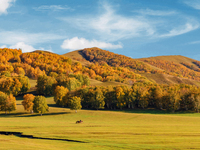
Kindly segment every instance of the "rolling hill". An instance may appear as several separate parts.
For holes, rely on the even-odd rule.
[[[66,56],[70,58],[74,61],[77,61],[83,65],[88,65],[92,63],[106,64],[112,67],[121,67],[129,69],[129,70],[146,78],[150,81],[155,83],[162,84],[182,84],[180,83],[187,84],[195,85],[199,86],[200,84],[200,70],[198,65],[200,62],[196,60],[183,56],[178,55],[176,56],[161,56],[145,58],[137,59],[133,59],[129,57],[122,55],[117,54],[97,48],[88,48],[86,49],[70,52],[63,55]]]
[[[161,84],[187,84],[200,86],[200,61],[199,61],[179,55],[175,56],[163,56],[151,57],[147,58],[135,59],[122,55],[117,54],[104,50],[97,48],[85,48],[87,49],[73,51],[62,55],[55,54],[50,52],[42,51],[38,50],[33,52],[27,53],[23,53],[19,50],[13,49],[7,49],[5,48],[0,50],[1,60],[0,71],[6,71],[17,74],[24,70],[25,75],[32,79],[36,79],[38,76],[43,74],[50,75],[51,71],[57,74],[67,74],[71,73],[76,74],[84,74],[89,76],[92,85],[105,85],[112,84],[110,85],[124,84],[131,85],[135,82],[151,82]]]

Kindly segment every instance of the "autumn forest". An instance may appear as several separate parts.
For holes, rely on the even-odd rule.
[[[165,56],[136,59],[117,54],[94,47],[68,53],[63,55],[59,55],[54,53],[38,50],[33,52],[23,53],[20,49],[0,48],[0,110],[6,113],[16,110],[16,97],[23,96],[22,104],[25,111],[30,111],[30,113],[38,113],[42,114],[48,111],[48,107],[45,96],[53,96],[55,102],[58,107],[67,107],[73,110],[77,110],[82,108],[87,109],[107,109],[111,110],[136,109],[145,109],[149,108],[170,111],[168,112],[182,111],[199,112],[200,106],[200,61],[195,60],[182,56]],[[31,88],[30,84],[30,80],[36,80],[36,86]],[[94,83],[102,83],[102,87]]]

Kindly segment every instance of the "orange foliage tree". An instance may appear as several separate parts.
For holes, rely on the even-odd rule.
[[[27,94],[23,96],[22,106],[23,105],[24,106],[24,110],[29,111],[32,113],[33,113],[33,101],[35,97],[33,94]]]

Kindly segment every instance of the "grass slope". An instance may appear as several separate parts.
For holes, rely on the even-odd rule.
[[[186,84],[200,86],[200,82],[195,80],[183,78],[178,77],[170,75],[164,74],[154,74],[144,73],[140,75],[147,77],[145,78],[147,78],[151,81],[159,84],[169,84],[167,85],[174,84]]]
[[[149,59],[162,60],[171,61],[179,64],[183,62],[187,63],[191,65],[195,65],[191,62],[194,62],[195,60],[184,56],[178,55],[171,55],[167,56],[163,56],[149,57]],[[144,58],[140,58],[142,59],[138,59],[141,60],[146,59]]]
[[[172,62],[181,66],[184,66],[183,63],[193,67],[193,69],[187,67],[188,71],[193,71],[193,72],[199,69],[199,67],[194,63],[196,60],[183,56],[179,55],[172,55],[168,56],[161,56],[145,58],[137,59],[142,61],[149,60],[163,60],[168,62]],[[164,74],[165,75],[154,74],[148,75],[150,74],[142,74],[145,76],[149,79],[154,81],[160,84],[160,83],[162,84],[164,83],[171,84],[175,83],[178,84],[182,83],[195,85],[199,86],[200,84],[200,82],[195,80],[184,78],[182,78],[175,76],[168,75]],[[181,74],[181,71],[180,72]]]
[[[28,150],[39,149],[49,150],[58,149],[56,150],[85,149],[89,150],[95,149],[99,150],[104,149],[167,149],[200,149],[200,114],[158,114],[163,112],[151,110],[117,111],[110,111],[80,110],[76,113],[66,108],[59,108],[55,107],[52,97],[48,97],[47,100],[50,107],[50,112],[42,116],[38,115],[32,115],[23,111],[21,100],[17,101],[18,110],[8,115],[0,114],[0,121],[1,131],[11,131],[22,132],[25,134],[32,135],[45,138],[66,139],[82,141],[87,143],[79,143],[64,141],[22,138],[10,135],[11,136],[0,135],[0,149],[10,149],[21,150],[25,149]],[[75,121],[81,119],[85,122],[81,124],[76,124]]]
[[[63,54],[63,56],[65,56],[69,58],[71,58],[72,62],[79,62],[84,66],[90,64],[90,62],[85,59],[81,53],[81,50],[75,50],[77,51],[73,51],[68,53]]]
[[[194,63],[196,60],[183,56],[179,55],[171,55],[167,56],[159,56],[153,57],[143,58],[137,59],[142,61],[146,59],[159,60],[163,60],[173,62],[177,64],[183,65],[181,64],[184,63],[185,63],[189,65],[193,66],[193,70],[197,70],[200,68]]]

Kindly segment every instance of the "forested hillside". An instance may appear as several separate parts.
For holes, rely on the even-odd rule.
[[[172,61],[170,61],[159,59],[148,58],[146,59],[142,59],[142,61],[147,62],[147,63],[157,67],[161,69],[166,71],[168,74],[181,77],[192,79],[200,81],[200,69],[194,64],[198,64],[200,62],[196,61],[192,61],[193,65],[189,64],[190,63],[184,62],[176,63]]]
[[[126,56],[113,53],[108,51],[102,50],[98,48],[88,48],[81,51],[84,57],[91,62],[97,62],[101,64],[105,64],[105,63],[111,66],[118,67],[124,67],[134,71],[134,72],[145,73],[143,72],[153,73],[160,72],[158,73],[163,73],[163,71],[158,69],[156,69],[145,63],[141,61],[137,60],[131,58]]]
[[[55,102],[58,107],[68,107],[75,110],[83,108],[96,109],[131,109],[140,108],[138,109],[152,108],[164,110],[175,111],[181,110],[198,112],[200,108],[200,89],[198,85],[200,78],[199,65],[199,61],[194,60],[180,56],[176,59],[168,60],[170,57],[164,59],[152,58],[146,58],[138,60],[121,55],[116,54],[97,48],[90,48],[62,55],[55,54],[50,52],[40,51],[36,51],[28,53],[24,53],[19,49],[14,49],[2,48],[0,52],[1,59],[0,64],[0,111],[12,111],[16,109],[16,97],[23,96],[23,100],[22,104],[25,110],[37,112],[42,114],[49,110],[44,96],[53,96]],[[35,93],[30,93],[30,79],[36,81]],[[106,83],[99,87],[100,83]],[[92,81],[92,85],[89,83]]]
[[[169,84],[176,83],[181,84],[179,83],[195,84],[194,79],[198,82],[200,81],[200,76],[199,67],[200,62],[186,57],[180,56],[164,56],[148,58],[138,59],[133,59],[129,57],[122,55],[117,54],[104,50],[102,50],[98,48],[88,48],[83,50],[79,51],[85,59],[91,62],[96,63],[94,62],[101,64],[107,64],[110,66],[127,68],[127,69],[139,74],[154,82],[161,84]]]

